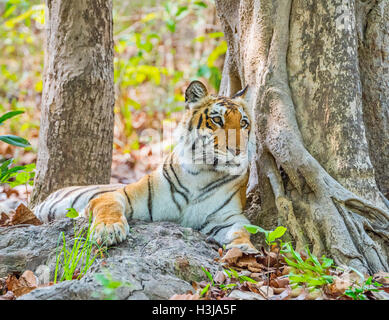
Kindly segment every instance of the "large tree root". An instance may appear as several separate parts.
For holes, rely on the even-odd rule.
[[[380,199],[380,193],[376,185],[372,184],[371,192],[377,196],[378,202],[374,204],[347,189],[334,179],[306,149],[296,120],[295,109],[289,85],[286,61],[289,39],[289,22],[291,6],[290,0],[256,2],[256,12],[252,14],[252,2],[228,1],[217,1],[217,8],[222,13],[221,18],[229,44],[229,51],[234,52],[236,56],[229,54],[223,73],[223,85],[220,92],[227,95],[236,85],[238,77],[243,85],[250,84],[249,99],[256,114],[257,138],[259,142],[257,153],[258,177],[261,211],[257,221],[272,224],[281,223],[287,227],[299,250],[308,244],[316,255],[325,254],[331,256],[338,265],[350,265],[364,272],[373,273],[382,270],[389,271],[389,207],[385,198]],[[242,27],[240,37],[236,37],[237,23]],[[273,218],[277,214],[278,222]]]
[[[262,143],[259,160],[262,176],[266,176],[269,180],[277,209],[296,241],[297,247],[301,247],[308,242],[316,254],[326,253],[332,256],[337,264],[348,264],[368,273],[389,270],[388,258],[389,232],[389,212],[385,205],[375,205],[348,190],[329,175],[326,171],[304,146],[296,120],[294,107],[287,79],[286,60],[288,29],[286,25],[276,24],[273,30],[266,67],[257,96],[258,124],[259,139]],[[280,1],[277,9],[278,21],[289,21],[290,1]],[[281,170],[285,172],[294,190],[285,190]],[[294,208],[295,203],[299,208],[299,212],[304,212],[304,216],[296,216]]]

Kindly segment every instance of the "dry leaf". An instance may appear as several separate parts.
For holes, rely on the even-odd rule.
[[[338,295],[342,295],[352,284],[352,283],[349,278],[344,277],[334,276],[333,279],[333,283],[327,286],[330,294],[338,296]]]
[[[286,288],[281,288],[273,287],[273,291],[275,295],[279,295],[280,294],[286,290]]]
[[[381,271],[373,275],[373,280],[385,285],[388,285],[389,283],[389,273]]]
[[[290,297],[291,292],[290,288],[285,288],[283,292],[270,298],[272,300],[288,300]]]
[[[14,213],[10,215],[8,222],[7,220],[7,225],[32,224],[30,225],[40,225],[43,223],[38,219],[37,219],[33,212],[29,209],[23,204],[20,204]]]
[[[16,297],[26,294],[33,290],[37,288],[38,282],[37,278],[32,271],[28,270],[27,270],[18,278],[16,275],[12,274],[7,277],[6,282],[8,291],[12,291]]]
[[[179,295],[175,294],[168,300],[200,300],[200,296],[197,294],[183,294]]]
[[[260,291],[266,295],[269,299],[273,296],[274,296],[274,292],[272,287],[266,286],[261,286],[259,289]]]
[[[218,271],[214,277],[213,278],[216,283],[220,284],[224,283],[225,279],[226,281],[226,276],[224,272],[222,271]]]
[[[2,212],[0,214],[0,226],[6,226],[7,220],[8,222],[9,217],[6,213]]]
[[[227,251],[226,255],[221,259],[222,262],[226,262],[231,264],[235,264],[238,259],[239,258],[243,256],[243,252],[238,248],[234,247]]]
[[[270,282],[271,286],[275,287],[276,288],[286,288],[287,285],[289,285],[289,278],[287,277],[278,277],[280,278],[272,279]]]
[[[261,264],[259,264],[254,256],[250,256],[244,255],[246,256],[241,257],[237,263],[235,264],[238,266],[243,268],[247,268],[249,270],[253,272],[260,272],[262,271]]]
[[[16,298],[13,292],[11,291],[9,291],[5,294],[0,296],[0,300],[15,300]]]
[[[302,287],[297,287],[293,289],[292,289],[290,293],[290,296],[293,298],[295,298],[299,296],[304,293],[304,288]]]

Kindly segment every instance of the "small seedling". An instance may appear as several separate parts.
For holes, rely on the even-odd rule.
[[[367,296],[364,294],[370,291],[371,292],[377,292],[380,290],[376,288],[378,288],[382,286],[383,285],[375,281],[373,283],[373,276],[371,276],[365,281],[364,281],[362,285],[360,285],[354,284],[347,289],[344,294],[345,295],[353,299],[354,300],[368,300]]]
[[[271,230],[269,231],[255,225],[246,225],[243,227],[245,227],[247,231],[253,234],[260,232],[265,234],[265,241],[268,246],[268,250],[270,253],[271,249],[272,244],[273,245],[277,245],[276,240],[280,238],[284,235],[287,230],[288,229],[282,226],[278,226],[275,230]],[[268,278],[267,295],[268,296],[269,289],[270,283],[270,276],[268,273],[267,278]],[[268,259],[268,267],[269,269],[270,259]],[[278,255],[279,253],[277,251],[277,262],[278,260]],[[281,244],[282,246],[282,241],[280,240],[279,240]],[[277,267],[278,269],[278,264]]]
[[[245,225],[246,230],[251,233],[254,234],[261,232],[265,234],[265,240],[266,242],[269,246],[275,243],[275,240],[282,237],[286,231],[288,229],[282,226],[278,226],[275,230],[271,230],[269,231],[255,225]]]

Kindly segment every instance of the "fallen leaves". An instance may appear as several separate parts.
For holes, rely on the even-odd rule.
[[[0,218],[0,227],[4,227],[8,226],[17,225],[27,224],[34,225],[40,225],[43,223],[38,219],[37,219],[33,212],[29,209],[23,204],[21,204],[16,208],[17,209],[9,214],[1,213]]]
[[[36,288],[37,288],[38,284],[36,276],[34,275],[32,271],[28,270],[27,270],[19,277],[16,275],[12,274],[8,276],[6,280],[6,284],[8,291],[11,291],[17,297],[18,297],[24,294],[28,293]]]
[[[282,254],[278,253],[278,248],[272,248],[270,252],[261,247],[260,253],[246,253],[237,248],[233,248],[225,252],[220,247],[218,251],[220,258],[214,259],[220,263],[220,269],[212,277],[206,269],[209,281],[192,282],[193,291],[182,295],[175,295],[170,299],[177,300],[289,300],[347,300],[352,299],[344,294],[352,286],[361,285],[361,276],[348,267],[341,271],[334,268],[330,270],[334,282],[319,286],[309,287],[303,284],[290,283],[289,274],[293,269],[287,265]],[[373,276],[373,280],[383,285],[375,292],[367,290],[366,295],[369,299],[389,299],[389,273],[379,272]],[[309,257],[301,251],[301,259],[305,260]]]
[[[169,300],[199,300],[200,298],[201,297],[197,294],[187,293],[189,294],[184,294],[178,295],[176,294],[172,296]]]
[[[6,278],[0,278],[0,300],[14,300],[19,297],[30,292],[35,289],[48,286],[53,285],[53,282],[43,283],[45,284],[40,284],[37,276],[31,270],[27,270],[21,275],[17,272],[9,274]]]

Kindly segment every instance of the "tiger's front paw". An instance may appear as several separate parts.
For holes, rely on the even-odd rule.
[[[250,235],[245,229],[241,229],[241,230],[234,232],[234,240],[229,243],[226,247],[226,249],[230,249],[235,247],[240,249],[242,251],[248,253],[257,253],[259,252],[250,241]]]
[[[125,239],[129,233],[129,226],[127,220],[123,217],[116,221],[112,221],[112,219],[102,219],[97,216],[95,220],[92,225],[93,231],[93,237],[95,241],[101,245],[111,246],[112,245],[117,244],[125,240]]]
[[[237,243],[232,242],[226,246],[226,249],[230,249],[235,247],[239,249],[243,252],[248,253],[259,253],[259,252],[254,246],[251,242],[247,242]]]

